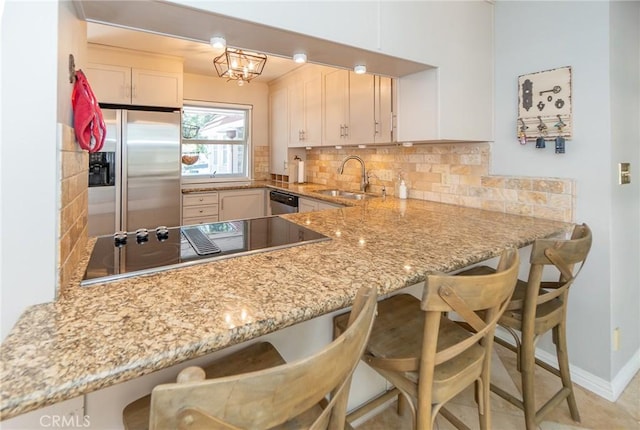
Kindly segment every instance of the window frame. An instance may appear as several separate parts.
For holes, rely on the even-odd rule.
[[[182,149],[184,144],[194,144],[217,145],[223,144],[230,145],[245,144],[245,154],[244,158],[245,166],[245,171],[243,175],[227,174],[216,174],[213,178],[210,174],[193,175],[187,176],[183,175],[181,170],[181,182],[184,184],[197,184],[221,182],[229,182],[246,181],[251,180],[253,163],[252,154],[252,123],[253,105],[192,100],[184,100],[182,110],[183,115],[185,108],[204,108],[219,109],[242,110],[246,111],[245,134],[245,140],[237,141],[197,140],[187,139],[183,138],[182,127],[182,116],[181,118],[180,129],[181,155],[183,154]]]

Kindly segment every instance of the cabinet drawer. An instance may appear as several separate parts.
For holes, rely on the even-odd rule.
[[[201,217],[195,217],[183,218],[182,225],[187,225],[204,224],[218,222],[218,217],[216,214],[215,216]]]
[[[217,206],[218,200],[218,195],[217,191],[212,193],[187,194],[183,195],[183,206],[209,205],[213,204]]]
[[[218,205],[217,205],[195,206],[191,206],[183,207],[183,218],[200,217],[218,216]]]

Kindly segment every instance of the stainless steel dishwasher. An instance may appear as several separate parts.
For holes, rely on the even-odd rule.
[[[291,213],[298,213],[298,196],[278,191],[270,191],[270,200],[271,214],[275,215]]]

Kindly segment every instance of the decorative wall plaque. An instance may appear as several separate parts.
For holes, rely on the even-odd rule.
[[[544,147],[544,141],[556,139],[556,145],[560,140],[563,147],[561,151],[556,146],[556,152],[560,152],[564,152],[564,139],[572,139],[572,89],[571,66],[518,76],[518,90],[519,98],[518,109],[517,132],[518,138],[523,145],[528,141],[536,141],[536,147]]]

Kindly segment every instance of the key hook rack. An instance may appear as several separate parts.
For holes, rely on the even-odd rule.
[[[572,137],[572,87],[571,66],[558,68],[519,76],[518,81],[518,90],[519,98],[516,130],[518,141],[523,145],[529,142],[536,142],[536,147],[541,148],[546,147],[539,139],[551,140],[561,138],[561,142]],[[529,129],[537,129],[539,133],[526,134]]]

